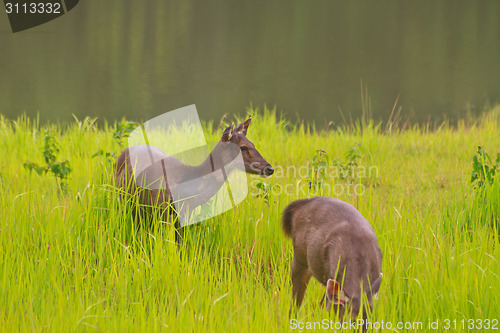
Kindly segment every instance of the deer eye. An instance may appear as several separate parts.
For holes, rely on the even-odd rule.
[[[249,149],[249,148],[245,146],[242,146],[240,147],[241,151],[248,151]]]

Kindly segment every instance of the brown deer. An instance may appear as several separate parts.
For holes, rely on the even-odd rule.
[[[233,129],[234,124],[226,128],[220,140],[204,162],[197,166],[185,165],[175,157],[165,155],[159,148],[147,145],[129,147],[122,152],[114,166],[116,185],[126,193],[137,195],[139,203],[149,211],[153,208],[159,209],[161,221],[169,221],[169,216],[174,219],[177,215],[172,209],[173,195],[176,186],[194,179],[199,179],[203,181],[195,182],[196,186],[186,187],[180,195],[186,198],[191,198],[190,203],[192,207],[206,202],[217,193],[226,180],[225,167],[232,162],[241,150],[245,172],[251,174],[257,174],[265,177],[273,174],[274,169],[262,156],[257,150],[252,142],[246,138],[247,131],[251,121],[251,117]],[[143,160],[153,161],[147,169],[147,176],[141,177],[141,175],[134,177],[134,166]],[[181,227],[177,221],[176,228]],[[213,172],[221,169],[223,172]]]
[[[292,294],[297,308],[301,306],[310,277],[314,276],[319,282],[326,286],[326,310],[330,310],[333,303],[335,312],[339,314],[339,318],[343,318],[345,313],[351,313],[351,318],[355,319],[360,311],[362,294],[365,294],[371,311],[372,299],[378,292],[382,278],[381,268],[382,262],[382,255],[373,229],[367,220],[360,214],[358,210],[349,204],[337,199],[328,197],[316,197],[312,198],[294,201],[284,209],[282,220],[282,227],[285,234],[292,238],[294,251],[292,266]],[[366,324],[366,308],[363,308],[363,318]]]

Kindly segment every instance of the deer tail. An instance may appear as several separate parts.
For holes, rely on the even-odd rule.
[[[293,202],[287,206],[283,212],[282,219],[282,227],[283,231],[286,236],[291,237],[292,233],[292,224],[293,216],[296,210],[297,209],[310,201],[310,199],[301,199],[303,200],[298,200]]]

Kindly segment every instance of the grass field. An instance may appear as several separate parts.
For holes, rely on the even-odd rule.
[[[311,125],[291,122],[268,110],[255,114],[247,136],[276,170],[275,175],[266,179],[267,198],[261,178],[249,176],[249,195],[236,209],[187,228],[181,248],[175,246],[173,230],[153,220],[151,228],[135,229],[129,209],[112,188],[112,163],[103,156],[92,157],[98,151],[119,153],[120,148],[113,138],[114,125],[95,125],[89,120],[49,125],[61,147],[57,160],[68,160],[72,168],[65,193],[51,174],[39,175],[22,167],[27,160],[43,165],[44,126],[22,116],[14,121],[0,119],[0,217],[0,331],[119,331],[246,332],[289,331],[291,327],[288,311],[291,304],[291,241],[283,236],[280,224],[281,211],[293,200],[321,194],[334,196],[353,204],[369,220],[376,232],[383,255],[383,282],[370,320],[386,326],[378,331],[429,331],[430,322],[442,332],[449,325],[451,331],[480,331],[479,326],[500,329],[500,253],[498,233],[500,214],[500,186],[498,180],[482,192],[471,189],[472,158],[480,144],[493,158],[500,150],[500,106],[473,120],[459,121],[457,126],[414,126],[399,131],[397,124],[367,122],[335,129],[316,129]],[[313,159],[320,148],[327,152],[332,165],[334,158],[358,163],[346,177],[327,177],[317,194],[307,191],[307,171],[314,167]],[[318,322],[330,316],[318,304],[325,289],[312,279],[297,318],[301,323]],[[225,126],[205,124],[207,140],[218,140]],[[406,329],[397,329],[397,322],[406,323]]]

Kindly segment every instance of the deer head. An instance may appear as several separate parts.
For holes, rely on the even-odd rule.
[[[325,308],[328,310],[333,305],[336,313],[339,312],[339,318],[342,318],[346,312],[350,314],[352,319],[356,319],[361,308],[361,296],[355,296],[351,297],[344,292],[337,281],[332,279],[328,279],[326,287],[326,296],[327,300]],[[373,308],[373,299],[377,298],[377,294],[382,280],[382,273],[380,273],[379,277],[375,280],[370,289],[365,293],[368,301],[368,306],[371,312]],[[365,307],[363,314],[364,319],[366,319],[367,308]]]
[[[270,176],[274,173],[274,169],[263,157],[255,147],[255,146],[246,136],[248,128],[251,122],[251,117],[238,125],[233,129],[234,123],[226,128],[221,138],[220,142],[229,142],[237,145],[240,149],[244,162],[245,172],[252,174],[257,174],[264,177]]]

